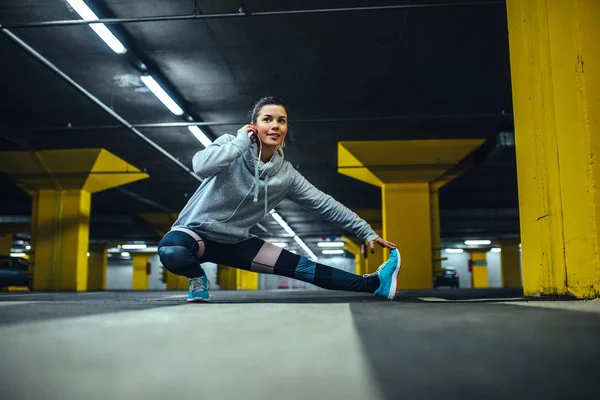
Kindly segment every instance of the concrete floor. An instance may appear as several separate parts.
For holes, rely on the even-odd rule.
[[[579,399],[596,398],[600,347],[600,301],[567,301],[523,299],[519,290],[435,290],[400,293],[393,303],[369,295],[321,291],[233,292],[213,292],[212,304],[186,304],[184,292],[0,293],[0,399],[13,399],[297,399]]]

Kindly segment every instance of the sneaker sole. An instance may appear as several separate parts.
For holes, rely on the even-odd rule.
[[[395,269],[393,274],[392,283],[389,290],[388,297],[387,295],[388,300],[393,300],[396,294],[397,282],[397,276],[401,267],[401,258],[400,251],[396,250],[398,254],[398,261]]]
[[[194,299],[187,299],[187,302],[190,303],[206,303],[210,302],[210,299],[196,298]]]

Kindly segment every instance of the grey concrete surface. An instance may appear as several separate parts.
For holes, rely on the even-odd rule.
[[[369,295],[325,291],[213,292],[212,304],[186,304],[184,292],[17,293],[0,293],[0,399],[165,399],[169,398],[252,399],[514,399],[595,399],[600,355],[600,313],[591,312],[600,302],[560,301],[553,299],[523,299],[519,290],[438,290],[401,292],[392,303]]]

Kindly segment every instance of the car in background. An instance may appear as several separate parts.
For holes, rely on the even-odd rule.
[[[454,268],[447,268],[442,270],[442,272],[437,273],[433,278],[433,285],[435,289],[441,286],[448,286],[452,288],[459,288],[459,275]]]
[[[2,255],[0,258],[0,289],[5,289],[11,286],[25,286],[29,288],[29,290],[33,290],[33,284],[32,275],[28,263],[23,259],[6,255]]]

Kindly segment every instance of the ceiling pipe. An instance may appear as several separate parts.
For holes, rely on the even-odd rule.
[[[91,21],[83,20],[63,20],[10,24],[4,27],[9,29],[68,26],[79,25],[87,25],[92,23],[115,24],[174,21],[181,20],[214,19],[252,17],[265,17],[270,16],[293,15],[318,14],[322,13],[359,12],[390,10],[445,7],[472,6],[480,6],[505,4],[505,0],[501,1],[441,3],[423,4],[412,4],[381,6],[372,6],[356,7],[292,10],[257,12],[247,12],[241,7],[236,13],[191,14],[144,17],[120,18],[102,18],[98,20]]]
[[[308,124],[358,122],[374,122],[387,121],[410,120],[429,120],[452,119],[474,119],[497,118],[513,118],[513,113],[500,112],[502,113],[451,114],[429,115],[399,116],[373,117],[357,117],[314,119],[304,119],[290,120],[289,124],[293,125],[302,124]],[[132,124],[131,127],[145,129],[168,128],[196,126],[202,127],[211,126],[242,126],[249,122],[240,120],[240,121],[186,122],[168,122],[152,123]],[[74,126],[70,124],[66,126],[32,127],[27,129],[34,131],[71,130],[99,130],[122,129],[122,125],[100,125]]]

